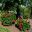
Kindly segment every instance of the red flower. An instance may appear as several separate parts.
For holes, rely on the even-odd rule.
[[[21,22],[19,25],[19,29],[23,30],[22,29],[23,26]]]
[[[21,19],[22,19],[22,16],[18,17]]]
[[[16,20],[13,20],[13,22],[16,22]]]

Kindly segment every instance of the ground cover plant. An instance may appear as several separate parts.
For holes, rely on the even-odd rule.
[[[0,26],[0,32],[11,32],[6,28],[4,28]]]

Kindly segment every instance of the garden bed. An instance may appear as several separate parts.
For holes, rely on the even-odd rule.
[[[17,29],[14,25],[10,26],[3,26],[0,21],[0,26],[7,28],[13,32],[20,32],[19,29]],[[30,19],[30,24],[32,29],[32,19]],[[31,29],[31,31],[32,31],[32,30]]]

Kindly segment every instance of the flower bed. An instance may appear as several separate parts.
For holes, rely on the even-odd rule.
[[[17,20],[15,26],[20,30],[24,32],[27,30],[27,32],[30,28],[30,23],[25,20],[27,19],[22,19],[22,21]]]

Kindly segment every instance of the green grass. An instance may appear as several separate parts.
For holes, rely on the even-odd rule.
[[[0,26],[0,32],[11,32],[6,28],[4,28]]]

